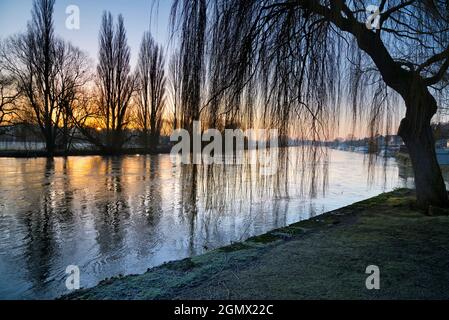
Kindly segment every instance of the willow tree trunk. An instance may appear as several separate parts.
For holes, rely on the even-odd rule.
[[[435,142],[430,122],[437,109],[436,101],[426,88],[420,90],[412,90],[412,94],[405,99],[407,110],[406,116],[401,122],[399,133],[408,149],[414,172],[417,202],[419,207],[427,210],[429,206],[444,207],[449,207],[448,195],[437,158],[435,148]]]

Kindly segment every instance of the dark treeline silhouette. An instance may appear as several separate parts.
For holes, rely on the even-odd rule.
[[[300,130],[313,139],[327,139],[332,130],[336,128],[341,105],[350,105],[354,124],[366,120],[371,135],[390,131],[400,106],[405,106],[405,118],[400,122],[399,133],[408,148],[414,169],[418,204],[425,209],[430,205],[448,207],[448,197],[435,152],[431,121],[447,93],[449,58],[449,6],[447,1],[379,1],[380,20],[378,26],[371,27],[377,21],[368,19],[371,13],[366,11],[371,1],[350,0],[298,0],[294,1],[276,0],[265,1],[255,0],[175,0],[172,11],[172,25],[179,33],[181,46],[183,101],[193,113],[192,118],[203,117],[219,121],[226,126],[227,120],[251,123],[254,112],[261,112],[264,125],[279,128],[282,134]],[[197,98],[200,91],[207,93],[203,107],[198,109]],[[223,119],[217,119],[217,115],[224,115]]]

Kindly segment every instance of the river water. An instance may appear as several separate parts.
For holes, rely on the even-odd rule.
[[[300,148],[289,148],[288,158],[273,176],[262,176],[255,166],[190,166],[171,163],[170,155],[144,156],[128,156],[112,158],[96,157],[83,157],[22,159],[0,158],[0,299],[52,299],[68,292],[65,286],[67,265],[77,265],[80,270],[82,287],[89,287],[108,277],[145,272],[149,267],[203,253],[209,250],[336,209],[396,188],[412,185],[411,173],[397,164],[394,159],[377,159],[369,165],[366,156],[362,154],[333,150],[318,159],[304,154]]]

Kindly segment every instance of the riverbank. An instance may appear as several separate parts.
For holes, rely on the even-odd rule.
[[[0,150],[0,158],[40,158],[57,157],[80,156],[115,156],[138,155],[150,155],[165,154],[169,154],[171,150],[171,146],[160,146],[157,150],[151,151],[146,150],[137,148],[131,149],[124,149],[118,153],[111,153],[103,152],[99,150],[72,150],[67,152],[61,151],[57,151],[50,155],[45,151],[22,150],[10,151],[4,150]]]
[[[449,299],[449,216],[443,211],[440,216],[428,216],[415,209],[413,191],[401,189],[304,221],[196,257],[170,263],[148,270],[146,274],[107,279],[92,289],[80,290],[62,299],[429,299]],[[365,286],[367,276],[365,272],[367,265],[377,265],[380,269],[380,290],[367,290]]]

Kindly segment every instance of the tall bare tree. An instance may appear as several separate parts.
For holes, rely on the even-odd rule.
[[[77,119],[82,108],[82,103],[85,103],[85,86],[91,79],[90,64],[86,55],[79,49],[67,43],[60,48],[58,62],[59,60],[58,81],[58,104],[61,114],[61,139],[60,144],[62,149],[67,152],[70,146],[70,141],[73,135],[77,125]]]
[[[447,90],[449,61],[449,5],[447,1],[383,0],[379,2],[379,15],[366,11],[373,1],[351,0],[248,0],[220,0],[204,1],[175,0],[173,8],[173,21],[181,26],[181,50],[183,54],[183,74],[186,92],[199,85],[198,71],[204,63],[209,62],[210,101],[216,101],[217,108],[209,108],[212,112],[239,113],[246,106],[243,98],[256,95],[261,103],[259,107],[267,124],[278,127],[286,133],[294,126],[299,130],[309,130],[313,138],[325,137],[334,124],[344,90],[351,95],[347,103],[353,106],[354,120],[361,111],[367,115],[372,134],[377,134],[383,122],[385,128],[390,127],[393,114],[399,111],[392,98],[401,97],[406,111],[398,131],[408,148],[414,169],[418,204],[422,207],[437,206],[445,207],[449,205],[448,196],[435,153],[434,142],[430,123],[438,108],[438,97]],[[186,57],[202,52],[201,45],[210,49],[207,55],[195,55],[200,60],[187,61]],[[191,106],[198,98],[194,89],[188,100]],[[208,30],[204,43],[199,38],[204,29]],[[192,67],[195,72],[185,75]]]
[[[130,101],[134,90],[135,80],[131,73],[130,60],[130,48],[127,42],[127,39],[123,16],[119,14],[117,23],[114,27],[113,14],[105,12],[103,15],[100,33],[99,50],[99,62],[97,67],[97,71],[99,95],[99,111],[102,116],[104,125],[106,132],[106,141],[103,146],[106,151],[114,153],[120,150],[125,141],[123,131],[128,123]]]
[[[0,51],[0,61],[3,71],[12,79],[17,90],[24,98],[25,113],[28,115],[32,114],[35,122],[39,127],[46,144],[47,154],[52,155],[55,151],[61,131],[61,124],[66,113],[70,113],[70,102],[77,88],[81,87],[87,68],[85,64],[86,58],[78,49],[63,41],[55,35],[53,13],[55,0],[34,0],[31,20],[28,24],[26,32],[7,39]]]
[[[34,111],[35,119],[40,128],[46,143],[47,152],[51,155],[54,151],[59,117],[59,111],[57,107],[57,94],[55,91],[55,80],[57,72],[56,53],[62,44],[55,36],[54,31],[53,10],[54,4],[54,0],[37,0],[33,2],[32,19],[28,24],[26,33],[13,37],[8,40],[1,53],[4,69],[16,79],[18,88],[25,96],[29,105]]]
[[[165,106],[165,87],[166,83],[165,74],[165,62],[164,53],[162,47],[157,45],[149,32],[145,32],[141,44],[137,69],[137,106],[138,104],[137,115],[138,125],[142,130],[145,147],[154,150],[159,141],[163,122],[163,114]]]

